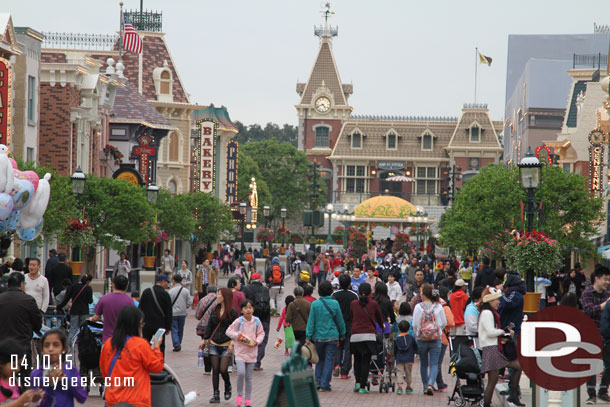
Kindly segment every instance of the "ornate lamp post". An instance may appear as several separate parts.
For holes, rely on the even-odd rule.
[[[282,228],[285,233],[285,225],[287,213],[287,209],[284,207],[282,207],[280,213],[281,213],[280,217],[281,215]],[[282,241],[282,248],[284,248],[284,242],[285,238],[283,238]]]
[[[159,191],[159,187],[152,183],[147,188],[147,201],[150,203],[156,202],[158,198]]]
[[[521,161],[518,165],[519,169],[519,178],[521,185],[527,192],[527,232],[531,233],[533,230],[535,211],[535,192],[539,185],[540,177],[540,169],[542,165],[529,147],[527,152]],[[526,283],[528,292],[534,292],[534,272],[531,270],[526,270]]]
[[[72,189],[73,194],[78,196],[84,193],[86,181],[86,176],[82,171],[80,167],[71,175]]]

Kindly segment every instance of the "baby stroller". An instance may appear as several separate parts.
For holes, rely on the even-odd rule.
[[[97,383],[103,383],[102,375],[99,366],[99,362],[101,351],[103,345],[102,341],[103,337],[103,323],[87,320],[80,327],[71,344],[74,355],[74,360],[78,362],[81,376],[89,376],[90,370]],[[103,394],[103,386],[100,384],[99,393]],[[90,390],[89,381],[87,384],[87,393]]]
[[[379,393],[388,393],[390,390],[395,393],[396,387],[395,379],[397,374],[393,347],[394,349],[393,341],[389,334],[384,334],[382,340],[377,342],[378,353],[372,356],[370,371],[373,386],[379,384]],[[370,390],[370,384],[367,384],[367,389]]]
[[[185,396],[177,376],[173,370],[168,365],[164,365],[164,369],[159,373],[150,373],[151,383],[151,407],[181,406],[185,406]]]
[[[450,357],[449,373],[456,377],[456,384],[452,394],[448,398],[448,405],[453,401],[456,407],[466,406],[466,404],[483,406],[484,402],[483,394],[484,390],[483,376],[481,373],[481,358],[479,350],[476,347],[476,338],[464,335],[449,337],[451,359]],[[465,379],[465,383],[461,382]]]

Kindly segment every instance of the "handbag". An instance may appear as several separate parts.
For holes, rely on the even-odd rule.
[[[284,328],[285,338],[285,347],[288,348],[292,348],[293,345],[295,341],[294,331],[293,330],[292,325],[289,325]]]
[[[316,349],[314,344],[310,342],[309,343],[305,343],[301,348],[301,355],[306,359],[308,363],[313,364],[317,364],[319,361],[319,357]]]
[[[320,268],[319,263],[313,266],[312,273],[315,275],[319,274],[320,270]]]
[[[515,342],[511,339],[507,341],[509,342],[504,343],[503,346],[503,350],[504,356],[509,360],[507,361],[512,361],[517,360],[518,356]]]
[[[66,313],[70,314],[69,313],[69,312],[73,305],[76,300],[88,285],[85,284],[73,299],[70,300],[66,306]]]

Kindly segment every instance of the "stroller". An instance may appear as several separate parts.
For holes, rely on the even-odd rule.
[[[103,323],[88,320],[83,323],[74,337],[71,345],[74,355],[74,360],[78,362],[81,376],[88,376],[90,371],[96,380],[96,383],[103,383],[102,375],[99,366],[99,362],[101,351],[103,345],[102,341],[103,335]],[[103,392],[103,386],[100,384],[99,388],[100,396]],[[86,390],[89,392],[90,386],[88,381]]]
[[[483,406],[484,402],[484,389],[483,374],[481,374],[481,359],[480,352],[476,347],[476,338],[464,335],[449,337],[451,359],[450,357],[449,373],[456,376],[456,384],[452,394],[448,398],[448,405],[453,401],[456,407],[466,406],[466,404]],[[467,383],[462,383],[463,379]]]
[[[377,347],[378,353],[372,356],[370,371],[372,378],[372,384],[374,385],[378,384],[380,393],[388,393],[390,390],[395,393],[396,387],[396,380],[397,372],[394,354],[394,345],[392,336],[388,334],[384,334],[381,342],[377,341]],[[370,384],[367,384],[367,389],[370,390]]]
[[[185,396],[177,376],[173,370],[166,364],[160,373],[150,373],[151,383],[151,407],[180,406],[184,406],[193,400],[185,400]]]

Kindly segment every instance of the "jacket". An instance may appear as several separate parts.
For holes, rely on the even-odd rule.
[[[467,303],[469,299],[468,295],[461,289],[460,290],[453,292],[449,295],[450,305],[451,303],[451,309],[453,313],[455,324],[456,327],[460,327],[465,324],[464,317],[464,313]]]
[[[75,365],[70,368],[64,363],[63,368],[64,375],[67,379],[65,383],[56,387],[52,385],[45,387],[42,386],[43,382],[44,370],[42,367],[34,370],[31,374],[32,383],[40,383],[40,387],[34,385],[33,388],[45,390],[45,394],[40,406],[45,407],[57,406],[74,407],[74,400],[83,405],[88,398],[88,394],[81,385],[81,378],[79,370]]]
[[[245,288],[244,295],[245,293],[246,298],[252,300],[256,306],[256,298],[257,294],[262,295],[263,298],[266,299],[268,305],[266,309],[259,309],[255,307],[254,316],[256,316],[263,322],[270,322],[270,302],[269,289],[261,284],[260,282],[253,282]]]
[[[524,299],[523,295],[527,292],[525,286],[517,286],[509,287],[500,298],[500,305],[498,310],[500,317],[501,328],[505,328],[512,322],[514,325],[515,339],[520,332],[521,326],[523,319],[523,311]]]
[[[237,339],[240,333],[247,337],[256,341],[257,345],[259,345],[263,343],[265,336],[263,325],[257,317],[252,317],[251,321],[247,321],[243,316],[235,319],[226,331],[227,336],[231,338],[234,342],[234,351],[236,360],[241,360],[247,363],[255,363],[257,360],[258,346],[248,346]]]
[[[285,322],[291,324],[294,331],[306,331],[307,321],[309,318],[311,303],[302,297],[298,297],[288,306],[286,314]]]
[[[57,263],[49,272],[45,277],[47,278],[49,286],[55,296],[59,294],[63,288],[63,279],[69,279],[72,283],[73,275],[72,269],[64,263]]]
[[[311,304],[310,313],[306,328],[306,336],[307,340],[336,340],[345,337],[345,324],[343,320],[339,303],[329,296],[327,297],[321,297]],[[326,308],[322,302],[325,302],[331,312]]]
[[[602,314],[600,322],[600,332],[604,339],[610,340],[610,307],[606,306]]]
[[[375,323],[383,327],[384,322],[379,304],[374,299],[370,299],[363,308],[358,299],[351,302],[350,308],[352,323],[351,339],[353,340],[355,335],[362,334],[373,334],[373,339],[376,332]]]
[[[433,311],[435,315],[436,324],[439,330],[439,337],[443,336],[442,332],[447,324],[447,318],[442,306],[438,303],[422,302],[417,304],[414,310],[413,315],[413,331],[416,338],[419,336],[419,332],[421,319],[424,313],[424,307],[428,308],[433,306]]]
[[[214,311],[211,315],[208,325],[206,327],[205,333],[203,337],[205,339],[210,339],[214,343],[220,345],[230,341],[231,339],[226,332],[228,328],[237,318],[237,314],[234,309],[230,309],[229,318],[224,318],[217,316],[217,310],[219,310],[222,305],[221,304],[217,304]],[[219,324],[220,324],[220,328],[216,329]]]
[[[488,346],[498,346],[498,336],[504,335],[505,331],[496,327],[494,317],[491,311],[487,310],[483,310],[480,315],[479,319],[478,334],[479,342],[481,349],[483,349]]]
[[[172,316],[186,316],[188,308],[192,305],[193,299],[189,292],[189,288],[178,284],[173,287],[169,290],[169,294],[173,305],[172,308]]]
[[[144,290],[140,298],[139,307],[143,312],[145,316],[144,321],[147,329],[151,330],[155,330],[159,328],[163,328],[167,331],[171,331],[172,319],[172,310],[171,299],[167,291],[160,286],[156,284],[152,287]],[[156,297],[161,310],[157,306],[154,300],[153,295],[151,290],[155,290]]]
[[[450,330],[454,328],[455,326],[454,318],[452,310],[449,306],[446,305],[443,300],[441,300],[441,304],[442,304],[445,315],[446,320],[446,324],[443,332],[448,334]],[[446,334],[441,335],[441,343],[444,345],[449,346],[449,344],[448,339]]]
[[[42,315],[38,307],[34,298],[17,288],[10,288],[5,292],[0,294],[0,324],[3,327],[2,332],[2,339],[12,338],[25,348],[30,349],[33,332],[39,332],[42,326]]]
[[[395,339],[394,344],[394,352],[396,363],[414,363],[414,358],[417,347],[416,342],[412,335],[407,334],[405,335],[400,335]]]
[[[487,286],[493,287],[495,282],[496,277],[495,274],[495,270],[490,267],[491,266],[486,265],[477,273],[474,285],[475,288],[480,286],[484,288]]]
[[[211,315],[215,309],[216,299],[217,293],[213,292],[214,293],[207,294],[203,299],[198,302],[195,316],[199,321],[196,328],[197,335],[203,336]]]
[[[70,315],[89,315],[89,304],[93,304],[93,293],[92,289],[89,285],[85,285],[84,288],[82,283],[77,283],[71,285],[68,289],[61,304],[59,305],[58,309],[64,308],[71,299],[73,301],[70,309]],[[74,301],[75,297],[77,301]]]
[[[478,333],[478,322],[480,313],[477,307],[477,305],[471,302],[466,307],[464,314],[464,318],[466,333],[466,335],[473,336],[477,337]]]
[[[398,301],[402,295],[403,294],[401,284],[396,281],[391,286],[389,282],[386,284],[388,287],[388,294],[390,298],[391,301]]]
[[[332,297],[339,302],[343,317],[346,328],[346,337],[351,334],[351,328],[352,323],[351,314],[350,308],[353,301],[358,299],[358,295],[354,292],[348,289],[349,290],[339,290],[333,293]]]

